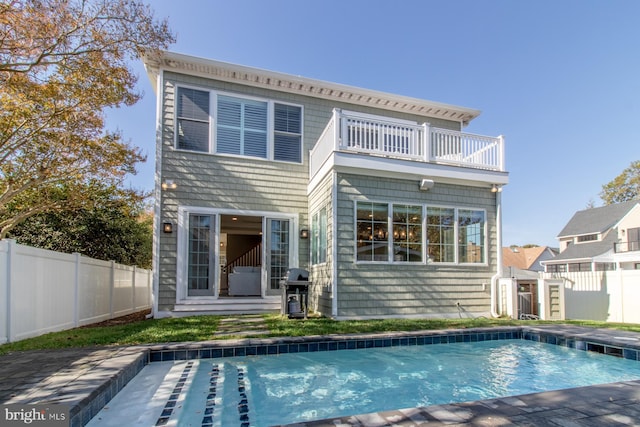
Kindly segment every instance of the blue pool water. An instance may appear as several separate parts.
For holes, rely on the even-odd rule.
[[[505,340],[467,343],[384,348],[213,359],[203,359],[191,362],[160,362],[165,363],[182,363],[185,368],[175,389],[181,395],[177,426],[266,426],[403,408],[492,398],[636,379],[640,379],[640,362],[524,340]]]

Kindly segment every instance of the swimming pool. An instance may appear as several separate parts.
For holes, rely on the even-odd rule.
[[[89,425],[134,425],[133,415],[140,425],[257,426],[292,423],[306,420],[408,407],[467,401],[640,378],[640,364],[636,361],[517,339],[476,342],[460,342],[446,338],[451,344],[372,348],[363,348],[353,351],[330,351],[281,354],[277,356],[233,357],[153,363],[147,366]],[[126,422],[118,421],[115,413],[129,418]],[[148,403],[141,409],[141,399]],[[127,412],[126,403],[134,406]]]

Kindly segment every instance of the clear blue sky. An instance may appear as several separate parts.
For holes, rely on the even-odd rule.
[[[547,0],[523,1],[501,0],[411,0],[397,1],[365,0],[148,0],[158,16],[167,17],[178,39],[171,51],[478,109],[483,113],[466,128],[467,132],[495,136],[502,134],[506,139],[506,162],[511,181],[503,190],[503,245],[535,243],[557,247],[557,235],[575,211],[584,209],[591,200],[601,206],[600,189],[640,156],[640,0]],[[141,63],[134,63],[144,97],[137,105],[108,112],[108,128],[118,129],[148,155],[148,161],[130,181],[135,188],[153,189],[155,96]]]

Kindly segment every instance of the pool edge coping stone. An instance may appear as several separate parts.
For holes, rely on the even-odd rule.
[[[70,414],[70,427],[84,426],[147,364],[156,362],[210,358],[238,357],[256,355],[273,355],[293,353],[280,347],[289,345],[316,346],[301,352],[330,351],[414,345],[432,345],[440,343],[418,343],[420,338],[431,338],[438,337],[442,343],[475,342],[471,337],[476,335],[479,341],[519,339],[569,347],[579,350],[589,350],[589,343],[623,349],[622,357],[633,360],[640,360],[640,334],[632,332],[574,326],[563,328],[564,325],[521,325],[457,329],[408,331],[356,334],[338,334],[292,337],[247,338],[175,343],[142,345],[123,347],[131,352],[108,359],[109,369],[115,371],[84,396],[71,403]],[[373,341],[373,346],[347,348],[346,342]],[[121,365],[123,357],[130,357],[134,359]],[[338,348],[338,343],[345,343],[345,348]],[[165,360],[164,353],[174,353]],[[613,331],[621,337],[610,336]],[[95,378],[94,382],[100,382],[101,378]],[[465,336],[469,336],[469,341],[465,341]],[[609,334],[601,333],[608,330]],[[632,338],[636,343],[629,342]]]

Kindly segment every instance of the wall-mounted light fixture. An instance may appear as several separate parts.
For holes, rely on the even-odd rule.
[[[164,222],[163,225],[163,232],[166,233],[172,233],[172,223],[170,222]]]
[[[422,191],[427,191],[434,187],[434,181],[430,179],[423,179],[420,181],[419,188]]]
[[[497,184],[492,184],[491,191],[493,193],[501,192],[502,190],[501,186],[495,185]]]
[[[309,237],[309,230],[307,229],[301,229],[300,232],[300,238],[303,239],[308,239]]]
[[[171,189],[172,190],[177,188],[177,183],[176,183],[172,180],[165,180],[161,185],[162,189],[165,190]]]

